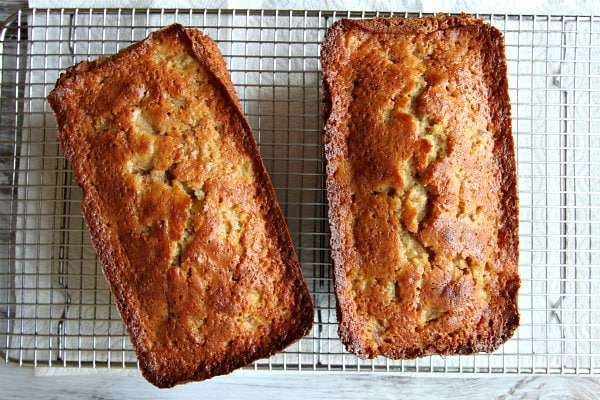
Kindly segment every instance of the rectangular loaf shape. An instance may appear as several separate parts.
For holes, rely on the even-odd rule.
[[[363,358],[380,356],[401,359],[437,354],[465,354],[482,351],[491,352],[511,337],[519,323],[517,296],[520,280],[518,274],[518,199],[503,37],[496,28],[465,15],[454,17],[447,16],[337,21],[328,31],[322,45],[322,55],[325,121],[324,136],[334,281],[340,336],[347,349]]]
[[[222,55],[214,42],[199,31],[172,24],[111,57],[79,63],[62,74],[48,99],[56,117],[60,144],[83,191],[82,211],[102,268],[138,356],[142,373],[152,384],[163,387],[224,374],[279,351],[309,332],[313,319],[312,302],[271,183],[261,159],[251,128],[243,115]]]

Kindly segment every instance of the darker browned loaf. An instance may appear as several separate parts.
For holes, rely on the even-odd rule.
[[[498,29],[465,15],[404,19],[340,20],[329,29],[322,45],[322,57],[326,122],[324,132],[331,241],[340,338],[348,350],[362,357],[411,358],[434,354],[462,354],[493,351],[512,336],[519,323],[517,296],[520,280],[518,274],[518,200],[503,38]]]
[[[111,57],[77,64],[62,75],[48,98],[55,114],[61,146],[73,169],[76,182],[83,188],[82,210],[102,268],[138,356],[142,373],[152,384],[163,387],[224,374],[281,350],[308,333],[314,319],[312,302],[273,189],[259,155],[253,134],[243,115],[223,59],[215,43],[199,31],[171,25]]]

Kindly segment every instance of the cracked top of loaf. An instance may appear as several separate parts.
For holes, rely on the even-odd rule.
[[[520,282],[517,272],[518,256],[516,176],[503,39],[498,29],[465,15],[402,19],[340,20],[329,29],[323,42],[322,55],[326,125],[324,130],[331,241],[340,336],[347,349],[362,357],[410,358],[432,354],[452,354],[494,350],[511,336],[518,325],[517,294]]]
[[[75,179],[83,189],[82,210],[105,275],[136,350],[144,376],[155,385],[163,387],[223,374],[280,350],[310,331],[314,309],[285,224],[250,128],[243,115],[223,59],[215,43],[199,31],[171,25],[111,57],[77,64],[61,76],[49,97],[58,125],[58,136],[65,155],[73,167]]]

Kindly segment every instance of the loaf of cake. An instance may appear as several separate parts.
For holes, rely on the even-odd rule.
[[[62,74],[48,98],[57,122],[59,138],[64,154],[73,168],[75,181],[83,188],[82,210],[101,266],[137,354],[143,375],[155,386],[164,387],[224,374],[281,350],[308,333],[313,323],[313,304],[269,177],[259,154],[253,133],[243,114],[224,61],[214,41],[197,30],[172,25],[151,34],[148,38],[110,57],[77,64]]]
[[[446,355],[493,351],[513,335],[519,323],[517,296],[520,280],[518,274],[518,199],[503,37],[497,29],[468,15],[338,21],[327,31],[322,46],[325,126],[324,135],[334,281],[340,337],[347,350],[363,358],[382,356],[394,359],[406,359],[435,354]]]

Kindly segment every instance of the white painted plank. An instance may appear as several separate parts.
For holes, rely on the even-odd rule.
[[[63,375],[60,369],[40,369],[36,377],[33,368],[0,364],[0,399],[24,398],[71,399],[93,398],[98,399],[181,399],[216,398],[221,400],[262,398],[307,400],[315,398],[336,399],[419,399],[423,397],[437,399],[528,399],[532,398],[553,399],[572,399],[591,400],[600,398],[600,378],[568,376],[521,376],[501,377],[487,376],[474,378],[444,377],[412,377],[374,373],[338,373],[237,371],[229,375],[215,378],[208,381],[180,385],[172,389],[157,389],[145,381],[136,370],[112,370],[107,374],[105,370],[77,369],[77,375]]]

